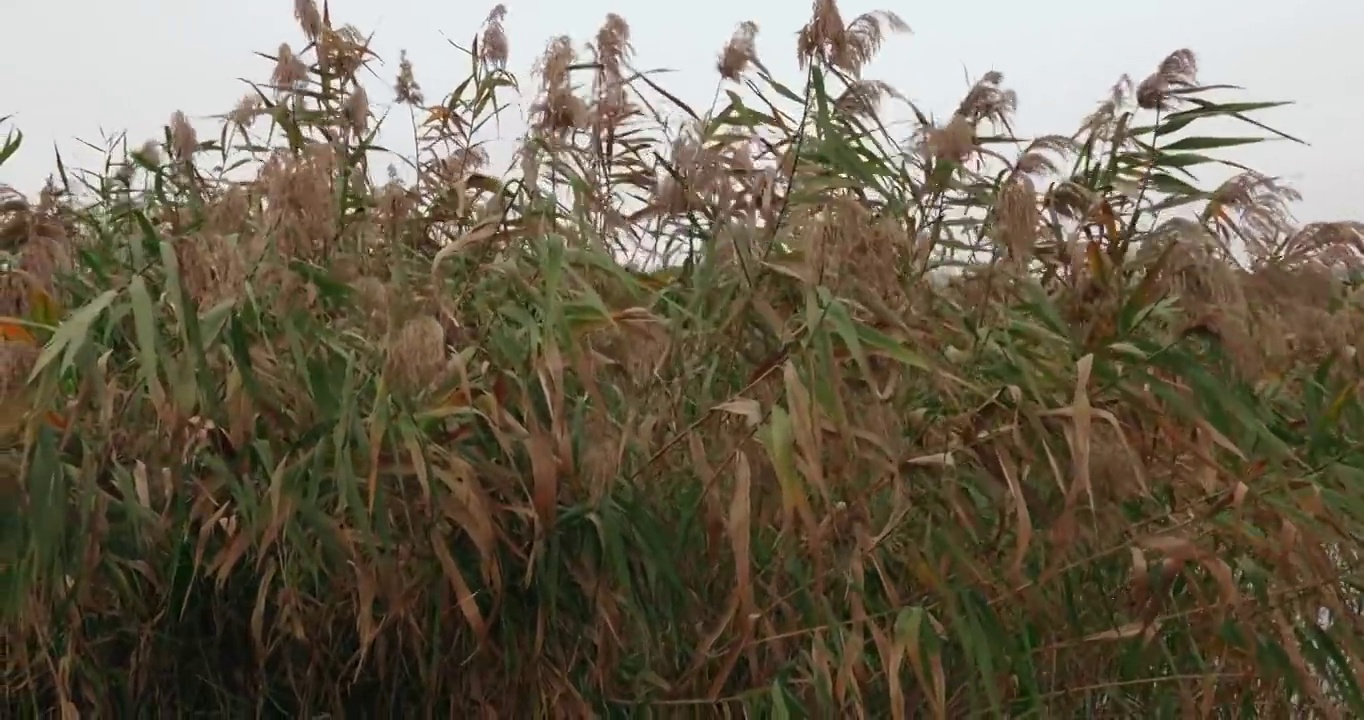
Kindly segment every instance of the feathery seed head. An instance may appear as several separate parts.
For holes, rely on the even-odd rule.
[[[577,60],[577,54],[573,47],[571,38],[565,34],[551,39],[533,71],[541,78],[542,88],[547,89],[552,87],[567,86],[569,81],[569,67]]]
[[[1188,49],[1180,49],[1170,54],[1161,62],[1156,71],[1146,78],[1137,86],[1136,95],[1138,106],[1145,109],[1165,109],[1171,107],[1173,96],[1171,91],[1192,87],[1196,84],[1197,61],[1193,52]]]
[[[516,150],[516,158],[521,175],[521,180],[528,188],[534,188],[538,184],[540,167],[539,154],[533,138],[527,137]]]
[[[1057,167],[1055,162],[1044,154],[1039,152],[1029,152],[1020,156],[1015,166],[1017,172],[1024,173],[1057,172]]]
[[[226,300],[238,297],[244,288],[247,274],[245,263],[235,241],[227,236],[216,234],[205,234],[193,237],[184,238],[174,245],[186,291],[200,310],[207,310]]]
[[[316,52],[319,67],[335,75],[345,78],[354,78],[359,69],[364,66],[365,59],[369,55],[368,40],[358,29],[351,25],[346,25],[336,31],[329,27],[324,28],[316,43]]]
[[[888,31],[909,32],[909,26],[895,14],[888,11],[874,11],[863,14],[845,26],[835,0],[814,0],[811,18],[798,34],[797,55],[801,68],[815,61],[839,68],[855,78],[860,77],[861,71],[881,47]]]
[[[973,85],[961,102],[956,113],[968,119],[974,124],[986,120],[1007,127],[1008,120],[1017,107],[1017,96],[1015,92],[1001,87],[1003,76],[999,71],[992,71],[987,73]]]
[[[883,45],[889,31],[909,33],[911,28],[897,15],[889,11],[879,10],[866,13],[854,19],[845,30],[841,51],[834,56],[834,64],[847,72],[854,77],[860,76],[862,68],[870,62]]]
[[[357,137],[362,135],[368,130],[370,110],[367,94],[362,85],[356,84],[353,90],[346,98],[343,108],[343,113],[348,127]]]
[[[865,80],[854,80],[840,95],[835,101],[835,106],[841,111],[850,115],[866,118],[874,117],[880,104],[885,97],[901,97],[893,87],[883,81]]]
[[[476,172],[485,167],[490,162],[490,158],[485,148],[481,146],[455,147],[450,150],[450,154],[433,162],[429,168],[441,179],[448,182],[458,182],[463,181],[472,173]]]
[[[1353,270],[1364,264],[1364,223],[1347,221],[1309,223],[1293,234],[1283,245],[1282,259],[1290,268],[1301,263],[1316,261],[1328,267],[1338,267]]]
[[[255,120],[263,112],[263,103],[258,95],[252,93],[243,96],[228,114],[227,120],[244,132],[253,125]]]
[[[0,402],[10,400],[19,397],[27,385],[27,380],[41,352],[41,348],[24,342],[0,340]]]
[[[305,36],[311,41],[317,41],[323,32],[323,18],[314,0],[294,0],[294,15]]]
[[[599,135],[606,135],[609,128],[617,127],[636,111],[627,94],[627,85],[620,67],[634,53],[630,40],[630,29],[625,20],[618,15],[610,13],[597,33],[595,44],[590,47],[598,64],[590,113],[592,125]]]
[[[486,64],[493,67],[505,68],[509,55],[509,46],[503,23],[508,10],[504,4],[497,4],[485,19],[485,27],[481,39],[479,51],[481,60]]]
[[[636,108],[631,101],[624,80],[607,80],[598,86],[589,112],[592,126],[604,137],[608,128],[618,127],[636,112]]]
[[[1059,173],[1059,167],[1051,155],[1066,156],[1076,151],[1078,145],[1070,138],[1059,135],[1049,135],[1035,139],[1020,156],[1015,165],[1016,172],[1028,174]]]
[[[732,81],[738,81],[749,65],[757,62],[755,41],[758,30],[757,24],[751,21],[746,21],[740,24],[722,50],[717,61],[717,70],[722,78]]]
[[[830,63],[834,54],[842,43],[845,26],[835,0],[813,0],[811,18],[799,32],[797,44],[797,56],[802,70],[811,62],[818,61]]]
[[[658,209],[668,215],[681,214],[699,210],[706,206],[706,199],[725,188],[727,176],[723,160],[714,150],[702,145],[699,128],[691,127],[686,129],[672,142],[671,167],[663,169],[655,192],[654,201]]]
[[[1012,178],[1004,183],[994,208],[997,236],[1001,244],[1009,251],[1010,257],[1022,260],[1030,257],[1041,216],[1038,206],[1035,187],[1030,177],[1022,173],[1015,173]]]
[[[308,67],[294,52],[288,43],[281,43],[276,53],[276,64],[271,76],[271,82],[277,94],[282,94],[298,89],[306,84],[308,76]]]
[[[569,67],[578,59],[569,36],[559,36],[550,42],[545,52],[537,64],[535,71],[541,78],[541,97],[531,108],[533,120],[532,125],[539,134],[556,134],[586,126],[588,118],[588,108],[586,102],[575,94],[569,82]]]
[[[125,161],[118,164],[114,177],[117,181],[126,187],[131,185],[135,176],[136,170],[136,166],[131,163]]]
[[[333,184],[337,159],[332,146],[324,143],[311,143],[298,157],[282,151],[273,154],[261,169],[260,180],[265,206],[263,221],[265,227],[272,228],[274,240],[281,255],[286,258],[316,259],[325,251],[335,234],[336,215],[333,211]]]
[[[143,163],[152,167],[160,167],[163,161],[162,154],[162,147],[155,141],[151,140],[147,140],[139,149],[132,152],[133,157]]]
[[[1066,218],[1077,219],[1088,217],[1092,209],[1099,198],[1088,188],[1078,183],[1071,181],[1065,181],[1053,187],[1047,194],[1043,202],[1043,206]]]
[[[215,197],[205,208],[205,230],[227,234],[242,233],[249,231],[255,207],[250,185],[233,185]]]
[[[395,83],[395,95],[398,103],[414,106],[420,106],[424,104],[424,96],[421,88],[415,77],[413,67],[406,50],[401,50],[400,54],[399,73]]]
[[[379,278],[372,276],[362,276],[351,283],[357,304],[365,314],[370,331],[376,336],[381,336],[386,328],[390,304],[388,286]]]
[[[74,266],[72,254],[68,249],[65,237],[55,237],[45,234],[38,234],[31,238],[24,246],[18,259],[17,268],[27,273],[33,285],[51,296],[56,295],[58,278],[72,271]],[[60,225],[55,226],[60,230]]]
[[[944,127],[927,129],[925,147],[930,157],[938,161],[963,162],[978,150],[974,126],[963,114],[954,114],[951,120]]]
[[[1163,60],[1158,68],[1158,72],[1167,78],[1173,83],[1184,85],[1191,85],[1196,82],[1197,66],[1197,59],[1192,50],[1186,48],[1174,51]]]
[[[1206,215],[1220,226],[1240,237],[1254,257],[1265,257],[1272,252],[1271,248],[1284,233],[1289,232],[1294,223],[1289,204],[1301,200],[1301,195],[1290,187],[1281,183],[1279,179],[1247,170],[1232,177],[1215,189],[1205,211]]]
[[[28,272],[18,267],[15,261],[12,266],[0,270],[0,316],[6,316],[23,318],[29,316],[31,310],[33,291],[41,288],[41,283]]]
[[[400,227],[407,221],[417,206],[417,196],[397,179],[391,179],[377,191],[376,214],[379,225],[390,238],[396,236]]]
[[[1083,135],[1094,134],[1098,140],[1116,140],[1112,136],[1116,129],[1119,111],[1127,105],[1129,99],[1134,93],[1132,80],[1124,73],[1109,90],[1109,96],[1092,112],[1084,118],[1074,137],[1078,138]]]
[[[415,318],[402,325],[389,350],[389,373],[395,388],[409,392],[416,393],[429,386],[442,372],[446,364],[445,329],[437,318],[428,315]]]
[[[597,34],[594,50],[597,62],[607,74],[615,78],[621,77],[620,66],[633,52],[633,47],[630,42],[630,29],[628,23],[620,16],[614,13],[609,13]]]
[[[171,151],[173,158],[182,163],[190,163],[198,146],[198,141],[196,132],[183,112],[177,110],[170,119]]]

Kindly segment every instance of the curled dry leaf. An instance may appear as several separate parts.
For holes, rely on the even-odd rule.
[[[762,422],[763,416],[760,404],[754,399],[742,397],[737,397],[716,406],[717,410],[737,415],[744,418],[749,427],[756,427]]]

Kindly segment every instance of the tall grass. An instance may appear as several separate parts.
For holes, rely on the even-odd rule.
[[[1358,536],[1364,526],[1364,408],[1360,394],[1360,225],[1291,225],[1292,191],[1246,168],[1221,186],[1203,187],[1194,171],[1220,162],[1217,151],[1279,133],[1254,118],[1277,103],[1241,99],[1199,78],[1193,52],[1174,51],[1140,84],[1123,79],[1074,133],[1027,139],[1009,130],[1016,99],[997,73],[982,77],[945,122],[920,113],[913,137],[898,137],[879,120],[883,103],[909,103],[861,69],[903,21],[886,12],[843,20],[833,0],[818,0],[797,44],[804,77],[779,82],[755,56],[755,25],[741,25],[718,59],[724,99],[713,109],[692,109],[632,68],[628,24],[613,14],[583,55],[567,37],[551,42],[538,68],[531,127],[513,173],[494,173],[476,138],[514,92],[498,6],[470,50],[470,77],[438,99],[404,59],[395,88],[419,142],[410,181],[375,181],[378,124],[360,80],[371,58],[364,34],[299,0],[300,49],[278,48],[272,76],[204,138],[178,113],[162,138],[83,176],[66,167],[34,202],[9,191],[0,201],[0,241],[9,255],[0,278],[5,677],[7,715],[423,716],[1130,717],[1344,717],[1362,714]],[[1230,121],[1245,135],[1209,134]]]

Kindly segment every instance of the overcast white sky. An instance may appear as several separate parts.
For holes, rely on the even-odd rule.
[[[1364,145],[1357,135],[1364,127],[1364,62],[1358,60],[1364,4],[1339,0],[1301,0],[1295,3],[1258,0],[1149,0],[1138,5],[1071,0],[1025,2],[909,3],[899,0],[841,0],[845,19],[871,9],[891,9],[909,23],[915,34],[894,38],[866,74],[889,82],[930,112],[948,114],[974,77],[998,69],[1020,94],[1019,133],[1070,132],[1122,72],[1140,81],[1169,51],[1186,46],[1199,53],[1203,81],[1245,85],[1248,99],[1295,100],[1298,105],[1269,112],[1261,119],[1312,144],[1308,147],[1281,142],[1233,151],[1236,159],[1289,180],[1306,196],[1296,213],[1301,221],[1364,218]],[[100,156],[80,148],[77,138],[101,144],[101,134],[127,130],[133,144],[157,135],[171,113],[180,108],[194,120],[225,111],[246,89],[239,79],[266,80],[270,67],[252,51],[272,52],[282,40],[302,46],[290,0],[99,0],[8,0],[4,13],[8,29],[0,50],[0,116],[10,115],[27,136],[24,149],[0,170],[0,181],[33,192],[53,169],[53,143],[76,165],[93,166]],[[551,37],[567,33],[580,43],[590,39],[608,11],[622,14],[631,24],[639,69],[671,68],[663,84],[690,103],[704,106],[715,92],[714,56],[740,20],[759,24],[758,52],[777,74],[798,85],[793,36],[809,13],[809,2],[763,0],[744,3],[715,0],[632,4],[599,0],[511,0],[507,22],[514,69],[528,93],[533,85],[528,69]],[[445,39],[466,44],[494,3],[332,0],[332,20],[375,32],[375,48],[387,64],[376,69],[390,85],[401,49],[408,49],[428,98],[438,98],[462,77],[468,63]],[[384,139],[401,148],[406,127],[396,123]],[[376,86],[372,99],[387,100],[388,90]],[[504,132],[520,133],[514,122]]]

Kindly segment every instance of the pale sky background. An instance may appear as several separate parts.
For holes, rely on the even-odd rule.
[[[1201,81],[1242,85],[1247,100],[1295,100],[1297,105],[1264,113],[1259,119],[1311,143],[1310,148],[1282,141],[1229,151],[1229,157],[1286,179],[1306,197],[1295,210],[1299,220],[1364,219],[1364,96],[1364,61],[1359,60],[1364,4],[1339,0],[1301,0],[1297,3],[1256,0],[1154,0],[1133,4],[1070,0],[1037,0],[1033,2],[909,3],[899,0],[842,0],[845,20],[871,9],[888,9],[900,15],[915,32],[892,38],[866,76],[887,81],[928,111],[945,117],[976,77],[997,69],[1020,95],[1017,129],[1020,134],[1070,133],[1123,72],[1140,82],[1170,50],[1188,46],[1199,55]],[[248,89],[239,78],[266,81],[271,66],[252,52],[274,52],[281,40],[304,46],[289,0],[64,0],[4,0],[7,31],[0,50],[0,116],[9,115],[26,136],[25,147],[0,170],[0,181],[32,193],[53,169],[54,142],[70,164],[89,167],[101,162],[98,154],[82,148],[77,138],[103,145],[100,134],[127,131],[132,145],[157,136],[173,110],[183,110],[204,130]],[[634,5],[600,0],[511,0],[506,22],[515,72],[528,102],[534,87],[529,69],[551,36],[568,33],[578,44],[590,40],[608,12],[620,13],[631,24],[636,68],[673,70],[659,81],[693,106],[704,106],[716,92],[715,55],[741,20],[759,23],[758,53],[778,77],[797,87],[802,82],[794,57],[795,33],[809,15],[809,2],[692,0]],[[376,104],[388,102],[401,48],[408,51],[428,100],[437,100],[465,75],[467,61],[446,39],[467,45],[493,4],[396,0],[332,0],[332,18],[375,34],[374,47],[384,61],[370,94]],[[412,147],[405,121],[389,125],[382,139],[395,150]],[[507,138],[520,134],[515,118],[503,126]]]

